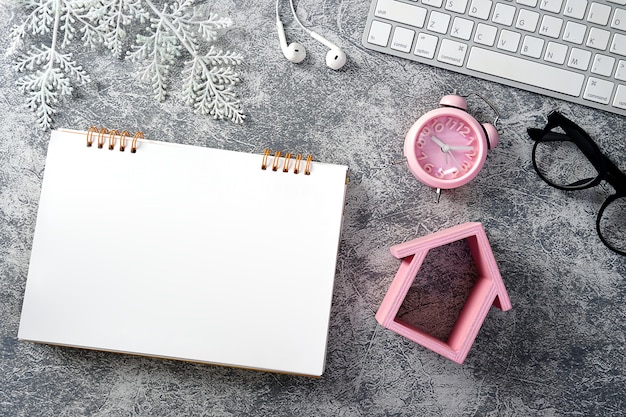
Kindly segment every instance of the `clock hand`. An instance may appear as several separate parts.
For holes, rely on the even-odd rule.
[[[464,150],[469,151],[474,149],[474,147],[472,146],[458,146],[450,145],[448,146],[450,150]]]
[[[460,163],[453,154],[451,150],[473,150],[473,146],[453,146],[446,144],[442,141],[433,135],[431,136],[431,140],[441,147],[441,151],[446,154],[445,160],[447,165],[448,161],[448,156],[450,156],[455,163],[457,167],[460,167]]]
[[[436,137],[435,136],[431,136],[431,140],[437,144],[441,148],[442,152],[446,152],[448,151],[447,149],[449,146],[440,140]]]
[[[447,165],[448,163],[448,156],[451,155],[449,145],[446,144],[435,136],[431,136],[431,140],[439,146],[440,146],[441,150],[441,151],[445,153],[445,161]]]
[[[447,170],[445,170],[442,172],[444,175],[453,174],[454,174],[458,172],[458,168],[454,167]]]
[[[458,161],[454,155],[453,155],[451,151],[448,151],[447,155],[448,153],[456,164],[458,168],[459,166],[460,168],[460,165]]]

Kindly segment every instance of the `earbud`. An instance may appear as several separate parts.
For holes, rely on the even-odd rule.
[[[291,43],[288,45],[287,43],[283,25],[281,21],[278,18],[276,22],[281,49],[284,55],[290,62],[295,63],[300,63],[305,59],[306,55],[306,51],[304,47],[300,44],[296,42]]]
[[[320,35],[307,29],[300,21],[295,11],[293,0],[289,0],[290,7],[294,19],[301,27],[305,31],[311,35],[315,39],[330,48],[326,56],[326,62],[327,66],[334,70],[338,70],[344,66],[347,59],[345,53],[337,46]],[[279,10],[279,0],[276,0],[276,24],[280,42],[281,49],[285,57],[291,62],[298,63],[304,60],[306,56],[306,52],[304,48],[301,44],[295,42],[287,45],[286,37],[283,25],[280,19]]]
[[[334,70],[339,70],[345,65],[347,58],[344,52],[337,46],[320,35],[315,32],[309,31],[310,35],[315,39],[330,48],[326,56],[326,62],[327,66]]]

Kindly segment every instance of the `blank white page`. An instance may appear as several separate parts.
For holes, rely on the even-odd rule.
[[[48,152],[18,337],[24,340],[241,367],[318,376],[323,373],[336,261],[343,212],[347,167],[313,162],[310,175],[286,173],[279,171],[261,170],[262,155],[250,154],[144,140],[139,140],[137,153],[101,148],[86,146],[86,132],[52,131]]]

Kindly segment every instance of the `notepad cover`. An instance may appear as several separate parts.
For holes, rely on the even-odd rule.
[[[261,155],[142,140],[136,153],[85,146],[85,132],[53,131],[49,146],[18,337],[23,340],[208,363],[317,376],[323,373],[338,244],[340,239],[347,167],[313,162],[310,174],[261,170]]]

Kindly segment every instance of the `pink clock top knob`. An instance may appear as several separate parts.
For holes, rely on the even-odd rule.
[[[445,95],[440,101],[440,106],[445,107],[451,107],[458,108],[462,110],[467,111],[467,103],[464,97],[454,94],[450,95]]]

